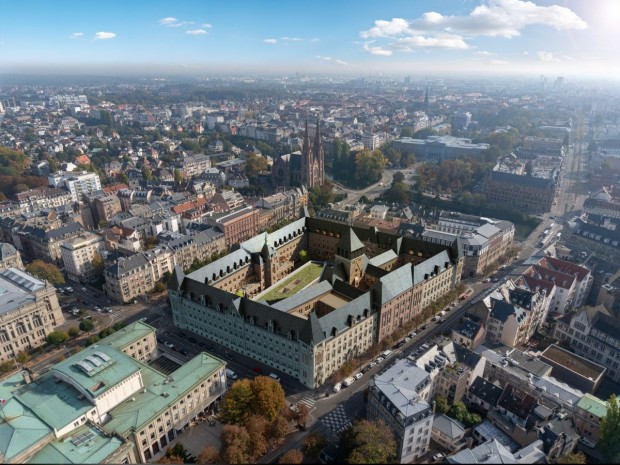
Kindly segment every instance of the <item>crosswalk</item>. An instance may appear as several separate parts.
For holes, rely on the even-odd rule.
[[[309,396],[304,396],[303,398],[298,401],[298,403],[302,403],[306,405],[308,408],[311,413],[316,407],[315,405],[316,401],[315,399]]]

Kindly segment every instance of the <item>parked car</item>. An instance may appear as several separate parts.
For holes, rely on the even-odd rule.
[[[411,339],[410,335],[409,337],[408,335],[406,338],[405,336],[404,342],[406,343],[410,341]]]
[[[418,334],[414,331],[410,333],[409,336],[411,338],[413,338]]]
[[[190,343],[195,343],[197,342],[195,338],[191,337],[189,337],[188,340]]]
[[[279,382],[281,381],[280,377],[274,373],[271,373],[270,372],[269,377]]]
[[[202,342],[198,342],[200,343],[198,345],[202,348],[206,350],[208,348],[206,344]]]
[[[180,349],[180,353],[185,356],[190,356],[189,350],[188,352],[187,350],[183,348],[184,349]]]
[[[262,374],[263,372],[262,368],[258,367],[254,367],[256,368],[252,368],[254,369],[252,370],[258,374]]]
[[[335,392],[339,392],[341,390],[342,384],[339,382],[335,384],[333,390]]]
[[[368,372],[371,368],[370,365],[368,365],[362,369],[361,373],[364,374]]]
[[[424,324],[422,327],[422,330],[426,330],[428,328],[428,324]]]
[[[375,361],[371,361],[368,366],[371,368],[372,368],[377,365],[377,362]]]
[[[356,380],[358,380],[363,377],[363,374],[360,372],[359,372],[354,375],[354,376]]]
[[[491,278],[487,277],[484,280],[483,278],[483,283],[489,283],[491,282]]]
[[[376,360],[377,363],[380,363],[384,361],[384,358],[380,356],[380,358],[379,356]]]
[[[439,461],[444,459],[445,457],[443,453],[435,453],[437,454],[433,455],[432,459],[434,462]]]
[[[98,306],[95,306],[94,309],[95,311],[100,312],[103,310]]]
[[[166,347],[171,348],[171,349],[175,347],[174,344],[168,341],[165,341],[164,344]]]
[[[353,377],[348,377],[342,382],[343,386],[348,387],[355,381],[355,378]]]

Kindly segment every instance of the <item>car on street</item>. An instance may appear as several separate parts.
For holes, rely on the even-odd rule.
[[[171,348],[171,349],[175,347],[174,344],[168,341],[165,341],[164,344],[166,347]]]
[[[402,347],[405,343],[405,341],[401,341],[399,342],[393,346],[393,349],[398,349]]]
[[[428,324],[424,324],[422,327],[422,330],[426,330],[428,328]]]
[[[109,307],[104,307],[104,310],[108,313],[112,313],[112,309]]]
[[[335,384],[333,390],[334,392],[338,392],[340,391],[342,386],[340,382],[339,382]]]
[[[360,380],[358,379],[362,378],[363,374],[360,372],[359,372],[354,375],[354,376],[356,380]]]
[[[362,369],[361,373],[364,374],[368,372],[371,368],[370,365],[368,365]]]
[[[86,292],[88,290],[84,287],[82,287],[81,290],[82,292]]]
[[[142,317],[144,318],[141,318],[137,321],[144,322],[147,320],[147,317]]]
[[[280,377],[276,374],[274,373],[270,373],[269,376],[271,378],[278,382],[282,381],[281,380]]]
[[[180,331],[177,332],[177,333],[179,337],[186,338],[187,338],[187,336],[184,332]]]
[[[94,309],[95,311],[100,312],[103,310],[98,306],[95,306]]]
[[[435,462],[439,461],[444,459],[445,457],[443,453],[435,453],[437,454],[433,455],[432,460]]]
[[[377,363],[380,363],[384,361],[384,358],[382,357],[378,357],[376,360]]]
[[[202,348],[206,350],[207,348],[208,350],[208,346],[204,343],[203,342],[199,342],[198,346],[199,345]]]
[[[439,318],[435,315],[430,319],[433,321],[437,321],[438,319]]]
[[[487,283],[491,282],[491,278],[487,277],[483,279],[483,283]]]
[[[410,333],[409,336],[411,338],[413,338],[418,334],[414,331]]]
[[[189,351],[183,348],[181,350],[180,348],[180,353],[185,356],[190,356],[190,355]]]
[[[377,365],[377,362],[375,361],[371,361],[368,366],[371,368],[372,368]]]
[[[262,368],[258,367],[254,367],[256,368],[252,368],[254,369],[252,370],[258,374],[262,374],[263,372]]]
[[[188,341],[192,343],[196,343],[196,339],[192,337],[190,337],[189,336]]]

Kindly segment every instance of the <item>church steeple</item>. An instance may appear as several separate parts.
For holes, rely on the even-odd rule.
[[[317,116],[317,119],[314,143],[312,149],[313,161],[312,159],[313,166],[313,170],[311,171],[313,179],[312,180],[312,185],[323,185],[324,181],[324,154],[322,146],[322,142],[320,132],[320,121]]]
[[[305,126],[305,130],[303,144],[302,149],[301,172],[301,185],[305,185],[308,189],[312,187],[311,183],[312,163],[312,156],[309,137],[308,125],[308,121],[306,119]]]

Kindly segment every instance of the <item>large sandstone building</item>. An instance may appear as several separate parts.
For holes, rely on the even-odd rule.
[[[309,387],[318,387],[346,361],[360,354],[421,313],[426,306],[456,287],[461,276],[463,259],[456,242],[447,246],[381,232],[374,228],[354,227],[324,219],[304,217],[270,234],[260,234],[240,244],[239,249],[187,276],[177,266],[169,292],[175,325],[203,336],[290,375]],[[307,254],[311,260],[304,264],[302,259]]]

